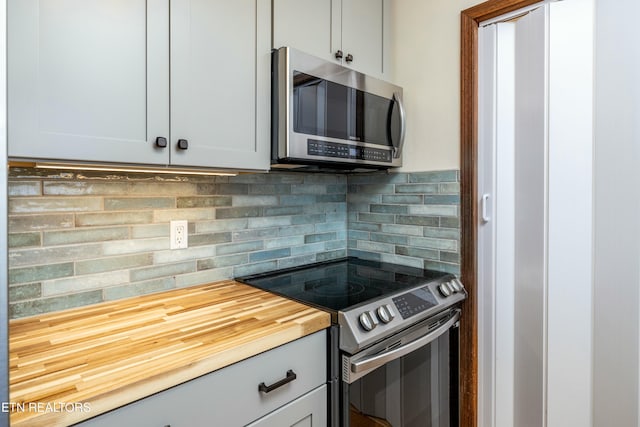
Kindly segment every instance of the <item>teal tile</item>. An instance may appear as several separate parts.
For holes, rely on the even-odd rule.
[[[316,261],[321,262],[335,259],[342,258],[347,256],[347,250],[345,249],[339,249],[337,250],[328,251],[324,252],[321,252],[316,255]]]
[[[125,298],[148,294],[161,291],[164,291],[175,288],[175,279],[172,277],[164,277],[156,279],[143,281],[136,283],[131,283],[124,285],[107,288],[103,290],[103,297],[105,301],[115,300]]]
[[[247,252],[259,250],[263,249],[263,241],[250,241],[248,242],[233,243],[220,245],[216,247],[216,255],[222,255]]]
[[[264,217],[273,216],[297,215],[304,213],[303,212],[303,206],[277,206],[275,207],[264,207],[263,211]]]
[[[365,231],[374,232],[380,231],[382,225],[373,223],[357,222],[349,222],[348,227],[349,230]]]
[[[460,262],[460,257],[459,253],[455,252],[452,252],[440,251],[440,260],[444,262],[450,263],[454,263],[459,264]]]
[[[29,232],[25,233],[12,233],[8,234],[8,248],[21,248],[33,246],[40,246],[42,242],[41,241],[41,232]]]
[[[9,180],[7,185],[7,193],[9,197],[18,196],[38,196],[42,194],[42,185],[40,181],[30,180],[23,181],[13,180]]]
[[[130,254],[126,255],[80,261],[75,263],[75,274],[80,275],[93,274],[102,272],[126,269],[151,265],[153,262],[153,257],[151,253],[144,253],[140,254]]]
[[[409,215],[400,215],[396,218],[396,222],[399,224],[421,226],[433,226],[437,227],[439,224],[439,218],[434,216]]]
[[[222,208],[216,209],[216,219],[239,218],[257,217],[262,215],[262,208],[258,207],[235,207],[233,208]]]
[[[322,242],[330,240],[335,240],[336,238],[336,233],[334,232],[328,232],[324,233],[320,233],[307,235],[305,237],[305,244],[312,243]]]
[[[279,201],[278,197],[274,195],[233,195],[232,198],[232,205],[235,207],[262,206],[277,206]]]
[[[424,200],[424,195],[382,195],[382,203],[389,204],[423,204]]]
[[[425,197],[424,203],[426,204],[441,205],[454,204],[458,205],[460,203],[460,199],[459,195],[429,195]]]
[[[285,258],[290,256],[291,252],[290,248],[279,248],[281,249],[276,249],[261,251],[253,252],[249,254],[249,262],[256,262],[270,260],[270,259]]]
[[[325,232],[336,231],[345,231],[346,233],[346,224],[343,222],[327,222],[325,223],[317,223],[315,226],[315,231],[319,233]]]
[[[349,239],[358,240],[369,240],[370,237],[370,233],[366,231],[354,230],[349,229],[351,230],[348,230],[348,237]]]
[[[86,243],[129,239],[129,227],[109,227],[107,228],[97,228],[79,229],[60,231],[45,231],[43,237],[43,242],[44,246],[50,246],[70,244],[81,243]]]
[[[424,227],[424,237],[428,237],[448,239],[454,239],[456,240],[460,238],[460,233],[459,229],[451,228],[440,228]]]
[[[230,184],[215,184],[215,192],[212,194],[228,195],[237,195],[248,194],[249,186],[247,184],[228,183]],[[198,194],[210,194],[212,193],[200,193],[200,185],[198,188]]]
[[[324,186],[329,185],[340,183],[342,179],[341,175],[335,174],[323,174],[309,173],[304,175],[304,184],[309,185],[320,184]]]
[[[420,215],[443,216],[458,216],[458,206],[454,205],[412,205],[408,207],[409,214],[414,215]]]
[[[359,213],[358,218],[359,222],[381,223],[385,223],[390,224],[394,223],[395,216],[392,214],[367,213]]]
[[[38,298],[42,296],[41,283],[30,283],[32,284],[13,286],[9,286],[9,302],[14,303],[20,301]]]
[[[16,267],[36,265],[40,264],[45,260],[49,265],[52,264],[98,258],[104,254],[103,247],[104,243],[97,243],[93,244],[71,245],[66,246],[41,248],[16,249],[9,252],[9,265],[11,268]]]
[[[195,227],[195,233],[205,233],[220,232],[233,231],[245,229],[248,227],[248,219],[244,218],[239,219],[229,219],[209,221],[200,221],[196,222]]]
[[[328,185],[327,187],[327,191],[325,191],[329,194],[346,194],[347,192],[347,184],[336,184],[334,185]]]
[[[196,246],[211,245],[230,242],[232,241],[232,232],[223,232],[221,233],[193,234],[188,235],[188,242],[189,246]]]
[[[291,248],[291,256],[295,256],[307,254],[314,254],[325,250],[325,244],[322,240],[321,242],[306,244],[299,246],[295,246]]]
[[[176,287],[180,288],[197,285],[205,283],[210,283],[228,279],[234,277],[233,272],[233,267],[228,267],[198,271],[193,273],[183,274],[175,277]]]
[[[359,193],[349,192],[347,195],[347,202],[350,204],[364,204],[381,203],[382,195],[374,193],[372,194]]]
[[[129,186],[127,182],[122,182],[112,181],[108,182],[98,181],[43,181],[43,194],[47,195],[64,196],[112,195],[119,195],[128,193]]]
[[[104,198],[104,209],[108,211],[117,210],[136,210],[159,209],[171,209],[176,207],[176,199],[173,197],[117,197],[113,198]]]
[[[279,216],[275,217],[250,218],[248,221],[248,228],[259,228],[274,227],[287,226],[292,224],[292,218],[289,216]]]
[[[161,180],[156,179],[152,181],[135,181],[130,183],[128,189],[128,195],[160,196],[161,195],[173,196],[177,195],[184,196],[197,194],[197,185],[196,183]]]
[[[360,174],[350,174],[347,178],[349,184],[367,184],[369,183],[374,184],[382,182],[387,183],[398,183],[407,182],[408,176],[406,173],[389,173],[385,171],[370,173]]]
[[[395,247],[393,244],[373,242],[371,241],[357,241],[357,249],[368,252],[387,253],[395,253]]]
[[[75,224],[79,227],[100,226],[134,224],[148,224],[153,222],[153,211],[125,211],[121,212],[89,213],[76,214],[75,218],[76,218]]]
[[[248,193],[258,195],[286,195],[291,194],[291,184],[251,184],[249,186]]]
[[[411,257],[396,255],[398,254],[394,254],[382,253],[380,260],[384,262],[407,266],[417,268],[423,268],[423,260],[419,258],[415,258]]]
[[[402,246],[396,246],[395,254],[400,255],[412,257],[424,259],[439,260],[439,254],[438,250],[414,247]]]
[[[400,185],[396,185],[395,190],[396,193],[407,194],[433,194],[437,193],[439,189],[438,184],[402,184]]]
[[[274,270],[277,268],[277,260],[268,261],[252,264],[248,264],[234,267],[233,271],[234,277],[238,277],[255,274],[261,273]]]
[[[451,228],[460,228],[460,218],[456,217],[440,217],[439,222],[440,227]]]
[[[439,239],[422,237],[409,236],[409,245],[412,246],[425,248],[438,249],[452,251],[458,251],[458,244],[456,240]]]
[[[8,201],[8,211],[10,214],[23,213],[37,213],[60,212],[78,212],[97,211],[102,210],[102,199],[97,197],[84,197],[80,198],[76,197],[22,197],[18,198],[10,198]]]
[[[348,254],[350,256],[351,256],[367,260],[380,261],[381,259],[381,254],[376,252],[370,252],[357,249],[349,249]]]
[[[324,245],[325,246],[325,250],[330,251],[340,249],[346,249],[347,246],[346,241],[346,237],[342,238],[341,236],[339,239],[330,241],[326,241]]]
[[[192,196],[190,197],[178,197],[176,200],[176,208],[196,208],[211,207],[232,206],[232,197],[228,196]]]
[[[316,203],[316,195],[303,195],[297,194],[295,195],[284,195],[280,196],[280,206],[302,206]]]
[[[319,214],[313,214],[301,215],[293,216],[291,224],[293,225],[310,224],[314,224],[326,221],[326,213],[321,213]]]
[[[370,239],[372,242],[376,242],[400,245],[406,245],[408,241],[408,237],[404,235],[391,234],[381,233],[370,233]]]
[[[326,185],[316,184],[310,184],[306,183],[301,185],[291,185],[291,193],[295,195],[324,195],[327,193],[327,189]]]
[[[18,268],[13,268],[8,270],[8,276],[9,284],[26,283],[72,276],[74,274],[73,263],[71,262],[67,262],[65,263],[51,263],[46,265]],[[46,262],[46,260],[41,260],[41,262]]]
[[[283,258],[278,260],[278,269],[282,269],[295,267],[312,263],[316,261],[316,254],[308,254],[310,255],[305,255],[294,257],[287,258]]]
[[[278,232],[279,236],[283,237],[292,236],[297,236],[309,234],[315,232],[315,226],[311,222],[306,224],[294,225],[286,227],[279,227]]]
[[[159,224],[148,224],[137,225],[131,226],[131,238],[136,239],[141,239],[159,237],[170,237],[170,224],[166,222]]]
[[[443,194],[447,194],[450,193],[455,194],[459,194],[460,192],[460,184],[457,182],[453,183],[443,183],[439,184],[439,192]]]
[[[235,242],[250,240],[264,240],[277,237],[278,235],[278,230],[275,228],[269,228],[265,229],[257,229],[237,231],[232,233],[232,240]]]
[[[265,240],[264,245],[265,249],[269,249],[289,247],[295,246],[299,245],[304,244],[304,235],[294,235],[290,236],[275,238],[270,238]]]
[[[30,215],[22,216],[8,215],[8,229],[10,233],[24,232],[41,230],[62,229],[74,227],[74,214],[68,214],[63,214]]]
[[[428,260],[425,260],[423,268],[428,269],[441,271],[452,274],[456,275],[460,275],[460,266],[456,264],[447,263]]]
[[[419,236],[423,236],[423,227],[414,225],[389,224],[381,224],[381,231],[384,233],[399,234],[408,236],[410,235]]]
[[[390,194],[394,194],[396,186],[392,184],[380,183],[375,183],[373,184],[367,184],[349,185],[348,191],[358,194],[373,194],[377,195]]]
[[[238,265],[245,264],[249,263],[249,258],[247,253],[238,254],[223,256],[219,256],[206,259],[202,259],[197,261],[197,267],[198,271],[202,270],[213,269]]]
[[[195,260],[187,261],[174,264],[160,265],[156,265],[130,270],[130,278],[131,282],[145,281],[146,280],[167,277],[178,275],[196,271],[196,264]]]
[[[447,170],[445,171],[422,172],[412,173],[409,174],[409,182],[415,183],[432,182],[457,182],[457,170]]]
[[[345,203],[347,198],[346,194],[325,194],[323,195],[318,195],[317,198],[317,203]]]
[[[102,293],[99,289],[93,291],[76,293],[68,295],[49,298],[38,299],[10,304],[9,305],[9,317],[13,319],[66,309],[102,302]]]
[[[44,296],[50,296],[82,292],[92,290],[101,289],[106,287],[125,284],[130,282],[128,270],[117,270],[114,271],[83,276],[68,277],[59,279],[49,280],[42,282],[42,290]]]
[[[377,204],[372,204],[370,207],[370,213],[380,213],[401,214],[405,214],[409,211],[407,206],[399,205]]]

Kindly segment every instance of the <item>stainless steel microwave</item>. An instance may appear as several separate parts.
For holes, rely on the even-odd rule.
[[[304,53],[288,47],[283,47],[272,52],[272,168],[293,168],[309,166],[330,169],[385,169],[401,166],[406,121],[402,98],[402,88],[331,62]]]

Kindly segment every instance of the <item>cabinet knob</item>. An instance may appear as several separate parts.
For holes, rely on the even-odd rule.
[[[156,147],[162,148],[166,148],[167,146],[167,139],[164,137],[157,137],[155,143]]]
[[[349,63],[353,61],[354,58],[352,54],[348,53],[345,59],[345,61]]]
[[[335,54],[335,58],[338,59],[342,59],[343,57],[343,52],[341,50],[337,50]]]
[[[177,148],[183,150],[189,149],[188,148],[188,140],[184,139],[179,139],[177,142]]]

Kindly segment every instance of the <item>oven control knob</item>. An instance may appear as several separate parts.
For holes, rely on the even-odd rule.
[[[376,321],[373,317],[372,313],[368,311],[362,313],[359,317],[359,321],[361,325],[365,331],[370,331],[374,329],[377,325]]]
[[[385,305],[378,307],[376,311],[377,316],[380,321],[385,324],[389,322],[395,318],[393,311],[388,304],[385,304]]]
[[[461,292],[463,289],[463,287],[461,283],[458,279],[453,279],[450,283],[456,293]]]
[[[451,295],[452,293],[452,291],[450,287],[449,286],[448,282],[444,282],[446,283],[441,283],[438,287],[439,292],[440,292],[443,297],[447,297]]]

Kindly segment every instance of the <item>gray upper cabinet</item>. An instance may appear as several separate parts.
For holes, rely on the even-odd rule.
[[[390,14],[390,0],[273,0],[273,47],[290,46],[310,54],[341,63],[358,71],[381,78],[390,79],[388,63],[389,54]]]
[[[9,154],[10,158],[71,161],[250,169],[268,169],[269,161],[269,66],[270,4],[267,0],[210,1],[169,0],[8,0],[8,116]],[[177,148],[177,139],[187,139],[188,149]],[[156,145],[158,136],[167,139],[166,148]]]
[[[270,119],[270,2],[266,0],[171,0],[171,104],[172,164],[184,166],[214,166],[224,168],[269,169]],[[180,149],[177,142],[182,139],[187,141],[188,149]]]

